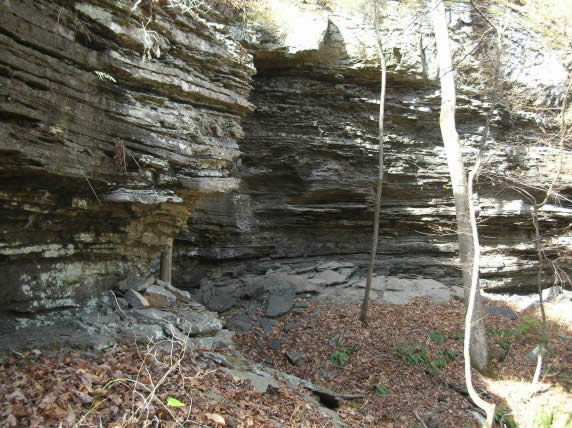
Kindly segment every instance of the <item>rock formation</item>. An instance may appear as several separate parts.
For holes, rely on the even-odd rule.
[[[256,28],[245,37],[257,68],[251,100],[256,109],[243,120],[245,136],[240,142],[241,158],[235,174],[242,180],[238,191],[204,198],[192,213],[188,235],[182,234],[178,243],[181,255],[192,250],[203,259],[214,261],[269,257],[282,264],[300,264],[311,258],[344,259],[365,266],[369,249],[373,210],[379,95],[379,75],[374,33],[358,11],[326,10],[308,5],[297,8],[286,2],[283,21],[276,22],[275,38]],[[382,274],[419,274],[457,285],[459,272],[451,265],[456,256],[452,192],[438,124],[440,102],[433,38],[428,16],[412,14],[409,6],[390,1],[381,28],[389,75],[386,105],[385,178],[382,202],[378,270]],[[483,251],[482,272],[485,287],[528,290],[535,282],[536,262],[530,202],[500,182],[482,178],[478,186]],[[469,5],[455,4],[451,18],[452,41],[454,46],[459,84],[457,120],[467,159],[472,163],[481,138],[489,105],[486,98],[486,56],[494,54],[494,46],[486,45],[475,55],[471,54],[487,25]],[[522,27],[515,11],[507,29],[502,68],[506,98],[525,93],[531,103],[556,106],[561,102],[568,74],[555,53],[548,50],[538,36]],[[540,116],[515,108],[511,110],[499,106],[492,117],[492,134],[486,150],[488,173],[499,175],[520,168],[540,181],[550,182],[550,164],[557,161],[554,153],[542,147],[517,144],[538,134]],[[541,210],[547,241],[562,249],[570,246],[570,234],[566,230],[572,212],[569,203],[547,205]],[[186,264],[181,256],[180,285],[196,283],[197,265]],[[560,176],[560,184],[570,183],[570,168]],[[570,164],[570,155],[565,153],[564,164]],[[540,75],[551,75],[547,80],[539,80]]]
[[[128,2],[109,0],[77,2],[17,0],[0,3],[0,121],[0,273],[0,310],[33,311],[76,304],[101,292],[128,275],[145,275],[166,241],[184,227],[190,211],[203,195],[234,187],[236,180],[228,176],[239,153],[237,139],[243,135],[239,120],[253,107],[247,100],[250,89],[250,77],[254,72],[250,55],[224,32],[226,28],[199,17],[188,17],[178,11],[164,8],[150,11],[142,6],[131,12]]]
[[[176,235],[174,283],[181,288],[197,287],[206,271],[220,265],[234,275],[251,269],[263,272],[276,263],[299,264],[314,260],[346,259],[358,265],[366,263],[371,225],[379,78],[372,25],[355,11],[323,9],[311,3],[281,2],[290,15],[284,21],[261,18],[238,26],[230,11],[219,7],[190,14],[146,1],[132,11],[128,1],[11,0],[0,2],[0,273],[0,310],[30,312],[76,305],[132,277],[147,277],[166,241]],[[435,228],[453,227],[454,215],[447,169],[438,129],[439,100],[432,34],[427,16],[414,14],[409,5],[391,1],[382,28],[389,70],[386,128],[387,171],[383,197],[378,273],[388,275],[419,273],[451,285],[457,282],[455,236],[436,233]],[[528,286],[533,282],[536,264],[529,204],[517,193],[484,179],[479,187],[483,260],[483,276],[490,287]],[[486,26],[465,4],[457,4],[450,18],[459,76],[458,123],[469,161],[474,157],[488,105],[483,96],[487,71],[481,62],[489,47],[472,52]],[[569,73],[535,33],[523,29],[515,16],[507,30],[504,70],[507,93],[526,94],[527,102],[558,107],[562,101],[562,87]],[[543,115],[499,108],[495,111],[489,164],[493,172],[519,168],[546,181],[555,157],[547,149],[509,144],[518,128],[522,135],[537,133]],[[570,248],[570,203],[544,206],[541,212],[546,237],[560,249]],[[570,184],[570,170],[559,179]]]

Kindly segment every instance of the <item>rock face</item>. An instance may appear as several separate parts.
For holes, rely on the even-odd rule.
[[[355,11],[328,11],[309,5],[291,8],[288,23],[276,22],[280,38],[254,31],[247,40],[255,58],[257,73],[251,98],[256,110],[244,120],[245,137],[240,142],[241,158],[235,174],[241,179],[239,191],[203,198],[191,215],[189,234],[179,237],[180,254],[195,252],[203,261],[269,257],[291,264],[307,258],[328,258],[343,255],[363,268],[369,252],[377,158],[377,125],[379,105],[379,72],[373,31]],[[453,285],[458,283],[454,208],[447,165],[439,128],[440,101],[432,31],[428,16],[416,17],[403,2],[390,2],[382,24],[382,36],[389,72],[385,117],[385,179],[383,191],[378,266],[379,274],[391,275],[415,273]],[[547,149],[520,143],[538,133],[539,115],[498,107],[492,117],[491,137],[486,149],[488,177],[481,178],[477,187],[481,220],[482,274],[484,286],[500,289],[531,286],[535,280],[536,264],[530,202],[501,180],[489,178],[504,175],[506,171],[525,170],[530,177],[549,183],[554,172],[555,153]],[[458,91],[457,123],[467,161],[474,162],[489,105],[485,100],[488,72],[482,62],[495,51],[488,43],[476,55],[468,54],[487,26],[468,4],[456,4],[451,16],[451,38],[457,63]],[[559,105],[568,72],[535,34],[523,28],[515,16],[507,30],[503,69],[507,96],[526,93],[530,103]],[[547,242],[565,251],[572,241],[567,228],[572,212],[569,202],[543,206],[540,219]],[[571,170],[567,166],[558,179],[570,195]],[[191,287],[197,278],[183,273],[177,280]],[[563,165],[571,165],[570,153],[564,155]],[[182,272],[192,265],[180,258]],[[542,70],[551,78],[539,81]],[[308,29],[301,38],[299,28]]]
[[[213,10],[210,20],[187,16],[177,11],[158,6],[153,11],[143,6],[131,12],[127,1],[103,0],[76,1],[13,0],[0,3],[0,258],[0,310],[33,311],[73,305],[111,287],[117,281],[131,273],[146,274],[166,241],[184,227],[191,209],[204,195],[233,188],[235,180],[228,175],[239,153],[237,139],[242,136],[240,118],[253,108],[247,100],[250,89],[250,76],[254,73],[251,56],[225,33],[225,28],[215,22],[226,18]]]
[[[127,1],[101,0],[13,0],[0,2],[0,274],[0,310],[27,312],[73,306],[133,277],[147,278],[167,240],[176,235],[174,283],[180,287],[198,287],[205,270],[217,265],[230,280],[249,269],[263,274],[279,258],[295,267],[311,259],[314,266],[334,258],[363,268],[369,247],[376,158],[379,73],[373,29],[355,10],[323,9],[311,2],[270,2],[271,8],[285,6],[289,19],[241,26],[232,24],[232,12],[216,8],[188,15],[157,2],[144,1],[132,11]],[[391,1],[381,28],[389,70],[386,110],[386,164],[377,273],[382,276],[415,273],[450,285],[457,282],[454,212],[445,157],[438,128],[439,98],[432,31],[426,14],[412,20],[411,2]],[[529,201],[497,180],[482,179],[479,186],[483,263],[484,284],[498,288],[531,285],[536,267]],[[487,26],[464,4],[456,4],[451,16],[451,36],[458,65],[458,125],[468,161],[473,162],[488,105],[482,96],[490,72],[481,66],[491,46],[470,53]],[[503,69],[507,94],[527,94],[526,103],[560,106],[567,71],[536,35],[520,27],[516,16],[508,21]],[[517,144],[536,132],[543,114],[499,108],[494,112],[487,160],[491,175],[518,169],[547,183],[553,175],[554,153],[548,149]],[[540,220],[547,241],[564,250],[571,247],[569,225],[572,209],[566,202],[542,207]],[[334,284],[354,273],[326,266],[317,279]],[[570,195],[571,173],[565,168],[558,181]],[[569,152],[561,165],[572,165]]]

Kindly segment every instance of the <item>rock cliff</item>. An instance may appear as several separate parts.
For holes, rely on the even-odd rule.
[[[52,1],[13,0],[0,2],[0,29],[0,209],[0,308],[16,311],[32,311],[72,305],[98,294],[126,275],[145,274],[167,240],[184,228],[190,211],[203,195],[233,187],[236,181],[228,176],[239,153],[237,139],[242,136],[240,120],[252,107],[247,98],[251,88],[250,77],[254,72],[251,56],[225,33],[225,27],[215,22],[226,18],[213,10],[214,19],[193,18],[169,8],[138,8],[132,12],[124,1]]]
[[[250,100],[256,108],[243,122],[245,136],[240,142],[241,158],[235,174],[242,181],[238,192],[204,198],[191,215],[189,234],[179,236],[180,255],[190,251],[206,261],[270,257],[265,267],[302,264],[313,258],[342,258],[363,266],[369,252],[377,158],[377,125],[379,105],[379,69],[371,20],[355,10],[328,10],[308,4],[300,7],[285,2],[266,11],[275,31],[269,35],[258,27],[244,37],[253,55],[257,72]],[[455,268],[456,246],[452,193],[439,127],[440,101],[432,31],[429,17],[399,2],[390,2],[383,16],[382,35],[389,73],[385,118],[385,179],[382,201],[378,273],[396,275],[424,275],[458,285],[458,272]],[[507,108],[515,95],[532,104],[553,107],[561,104],[568,74],[555,53],[548,51],[539,36],[524,28],[515,10],[506,31],[502,60],[504,94],[493,114],[491,139],[484,150],[489,175],[504,176],[507,171],[526,170],[529,177],[547,184],[555,172],[549,166],[558,160],[555,152],[526,142],[538,134],[543,117],[521,108]],[[483,251],[482,272],[484,286],[500,289],[529,289],[535,283],[536,261],[530,202],[503,181],[482,178],[478,186]],[[483,133],[489,102],[490,62],[495,46],[487,42],[475,51],[488,25],[469,5],[456,4],[449,19],[459,84],[457,120],[467,160],[472,163]],[[541,210],[543,230],[549,243],[562,250],[570,247],[570,203],[547,205]],[[180,284],[197,284],[199,264],[186,264],[182,256]],[[568,167],[558,182],[569,188],[571,175]],[[570,165],[569,152],[562,161]]]
[[[271,10],[238,25],[231,9],[216,8],[188,15],[160,3],[144,2],[132,11],[128,1],[6,0],[0,3],[0,208],[0,310],[35,311],[71,306],[97,295],[125,277],[147,275],[168,238],[175,236],[175,284],[193,288],[213,265],[243,270],[259,264],[263,270],[277,262],[294,264],[304,260],[346,258],[363,265],[368,251],[375,171],[379,73],[371,22],[354,10],[325,9],[311,3],[270,2],[285,8],[281,14]],[[424,275],[455,284],[455,234],[436,231],[454,226],[454,214],[447,170],[438,127],[439,99],[432,33],[428,17],[399,2],[389,2],[382,28],[389,73],[386,119],[386,180],[383,197],[378,273]],[[492,288],[531,285],[536,264],[529,204],[513,190],[483,178],[479,186],[484,278]],[[487,25],[463,3],[451,15],[452,38],[459,63],[458,124],[469,161],[473,160],[489,105],[484,93],[488,73],[482,62],[492,47],[475,48]],[[523,29],[515,17],[507,28],[504,69],[506,93],[526,95],[526,103],[559,107],[568,71],[535,33]],[[495,110],[488,163],[493,174],[519,168],[531,176],[552,177],[553,150],[516,143],[538,132],[542,114],[500,107]],[[563,250],[570,247],[570,203],[543,206],[541,219],[547,239]],[[570,183],[570,170],[559,181]],[[571,165],[569,153],[562,165]]]

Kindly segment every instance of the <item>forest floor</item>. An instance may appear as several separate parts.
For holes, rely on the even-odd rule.
[[[342,422],[351,427],[444,427],[479,426],[477,410],[466,395],[463,371],[463,304],[453,299],[447,304],[432,304],[428,299],[417,298],[407,305],[371,304],[369,327],[363,328],[358,320],[359,305],[313,300],[302,316],[287,315],[277,323],[268,335],[255,330],[236,336],[237,349],[245,356],[339,393],[362,395],[360,399],[340,400],[336,418],[304,397],[307,391],[296,390],[281,383],[264,394],[253,392],[249,382],[223,372],[222,368],[199,351],[164,348],[160,344],[138,347],[132,344],[117,345],[100,352],[82,350],[52,351],[36,349],[11,355],[0,361],[0,426],[13,427],[77,426],[118,427],[160,426],[226,426],[247,427],[284,426],[323,427]],[[486,323],[492,358],[486,375],[474,374],[474,382],[484,398],[497,403],[497,417],[506,426],[535,427],[566,427],[572,425],[572,328],[556,320],[550,321],[546,333],[548,348],[541,381],[534,389],[530,384],[536,364],[525,357],[536,345],[542,333],[539,314],[529,311],[512,320],[500,315],[487,315]]]

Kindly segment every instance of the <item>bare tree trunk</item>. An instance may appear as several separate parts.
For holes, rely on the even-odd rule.
[[[496,407],[494,403],[489,403],[480,398],[478,394],[475,390],[472,383],[470,346],[474,315],[475,303],[477,299],[479,276],[480,254],[480,249],[475,212],[472,197],[473,183],[480,169],[481,161],[479,157],[468,178],[469,214],[472,237],[473,237],[473,256],[471,278],[471,286],[469,292],[469,296],[465,321],[464,355],[465,363],[464,367],[467,388],[470,397],[475,404],[485,411],[487,416],[486,423],[486,427],[492,427],[494,421],[495,411]]]
[[[171,283],[172,263],[173,239],[169,239],[167,244],[165,248],[161,254],[160,269],[160,279],[165,282]]]
[[[364,298],[361,308],[360,319],[363,326],[367,325],[368,319],[368,307],[374,267],[376,256],[378,242],[379,224],[380,209],[384,168],[384,151],[383,146],[384,124],[384,106],[386,87],[386,65],[383,53],[383,47],[380,33],[378,27],[378,11],[377,0],[372,0],[374,11],[374,25],[376,33],[378,48],[378,54],[380,59],[381,75],[381,84],[380,103],[378,133],[379,149],[378,170],[379,168],[377,183],[374,216],[374,227],[372,239],[372,245],[368,269],[368,273]]]
[[[467,191],[467,179],[461,151],[460,139],[456,130],[455,117],[456,99],[454,78],[447,26],[445,7],[442,0],[432,0],[431,13],[436,40],[438,61],[440,71],[441,91],[441,100],[440,127],[452,183],[456,212],[456,219],[458,234],[459,253],[461,262],[463,283],[465,298],[465,304],[467,307],[470,295],[474,249],[470,218],[469,200],[470,196]],[[471,331],[470,342],[470,354],[473,365],[480,370],[486,367],[488,360],[488,351],[485,330],[483,320],[483,310],[477,281],[477,290],[474,303],[473,327]]]

